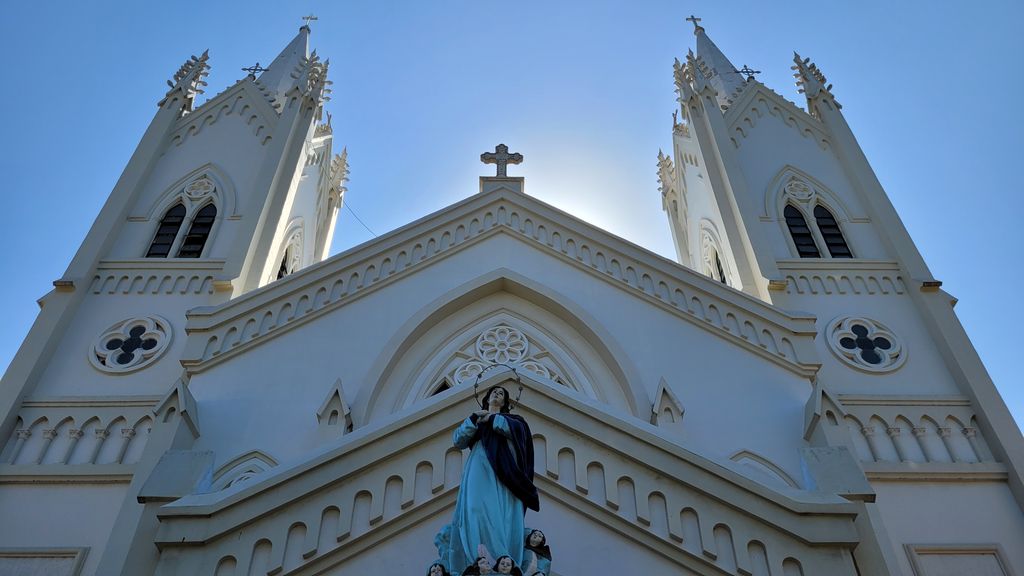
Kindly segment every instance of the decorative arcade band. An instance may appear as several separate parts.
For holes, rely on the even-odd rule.
[[[426,576],[462,576],[496,574],[510,574],[518,576],[547,576],[550,570],[551,552],[543,532],[524,526],[526,509],[539,510],[538,491],[533,483],[534,461],[532,437],[529,427],[524,417],[511,413],[516,404],[503,386],[491,386],[480,402],[481,409],[470,414],[452,434],[455,447],[471,450],[465,462],[454,514],[451,523],[444,526],[434,539],[440,557],[429,566]]]

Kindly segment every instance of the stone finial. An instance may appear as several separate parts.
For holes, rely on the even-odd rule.
[[[486,152],[481,154],[480,158],[483,163],[488,164],[497,164],[497,169],[496,178],[507,178],[507,165],[512,164],[517,165],[523,162],[523,155],[519,153],[508,153],[508,147],[504,144],[500,144],[495,147],[495,152]]]

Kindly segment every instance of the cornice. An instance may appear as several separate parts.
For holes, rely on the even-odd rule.
[[[786,283],[784,287],[787,293],[822,295],[901,295],[907,293],[908,289],[899,264],[894,261],[835,258],[778,259],[778,267]]]
[[[874,481],[931,482],[1005,482],[1008,478],[1008,470],[1004,464],[995,462],[966,463],[928,462],[923,463],[911,462],[863,462],[862,466],[868,479]]]
[[[29,398],[22,402],[22,407],[131,407],[153,407],[161,400],[161,396],[136,396],[69,396]]]
[[[94,294],[143,294],[147,293],[176,294],[212,294],[217,289],[218,273],[224,269],[225,259],[169,258],[165,259],[149,258],[144,259],[106,260],[100,262],[90,284],[89,291]]]
[[[192,372],[198,371],[398,280],[417,270],[494,235],[503,233],[542,251],[727,340],[804,376],[815,374],[820,365],[812,340],[816,332],[813,315],[788,313],[652,253],[523,194],[502,191],[479,194],[351,250],[219,306],[194,308],[188,315],[188,341],[182,363]]]
[[[877,395],[839,394],[838,399],[843,405],[850,406],[971,406],[971,400],[965,396],[919,395]]]
[[[76,465],[54,464],[34,465],[30,464],[8,465],[0,465],[0,484],[31,484],[35,485],[50,484],[126,484],[131,482],[135,469],[135,465],[117,464],[82,464]]]

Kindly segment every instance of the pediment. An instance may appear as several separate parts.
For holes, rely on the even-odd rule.
[[[634,298],[639,298],[681,319],[803,376],[813,375],[821,365],[813,341],[815,334],[814,316],[788,313],[627,242],[526,195],[505,191],[481,193],[390,233],[217,307],[194,308],[188,315],[189,340],[181,363],[191,372],[197,372],[391,284],[402,280],[470,247],[497,237],[511,237],[521,246],[550,255],[599,282],[608,283]]]
[[[697,574],[750,573],[763,556],[780,574],[783,561],[800,562],[808,573],[846,574],[858,537],[854,522],[863,505],[819,493],[779,493],[662,438],[655,427],[621,419],[591,402],[522,375],[525,392],[519,410],[531,425],[536,451],[536,482],[542,494],[541,513],[528,515],[527,522],[550,523],[565,533],[562,556],[567,564],[585,568],[584,554],[597,563],[593,550],[614,554],[616,542],[625,540],[651,558]],[[161,508],[156,543],[165,558],[171,558],[179,570],[210,574],[222,559],[230,557],[241,564],[250,561],[258,547],[266,552],[270,573],[279,567],[287,574],[326,573],[325,569],[373,549],[382,566],[397,573],[429,563],[432,546],[421,541],[414,549],[427,556],[408,565],[391,543],[414,531],[428,537],[447,520],[461,479],[462,452],[451,446],[451,431],[472,409],[472,389],[463,388],[399,414],[397,420],[381,427],[358,429],[333,448],[297,465],[271,471],[261,480],[219,493],[190,495]],[[607,539],[602,549],[572,539],[574,530]],[[506,383],[508,375],[497,374],[481,384]]]

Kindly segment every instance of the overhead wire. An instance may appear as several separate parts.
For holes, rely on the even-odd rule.
[[[351,207],[349,202],[345,201],[343,204],[344,207],[348,209],[353,216],[367,231],[375,237],[379,236],[369,228],[363,221],[355,212]]]

